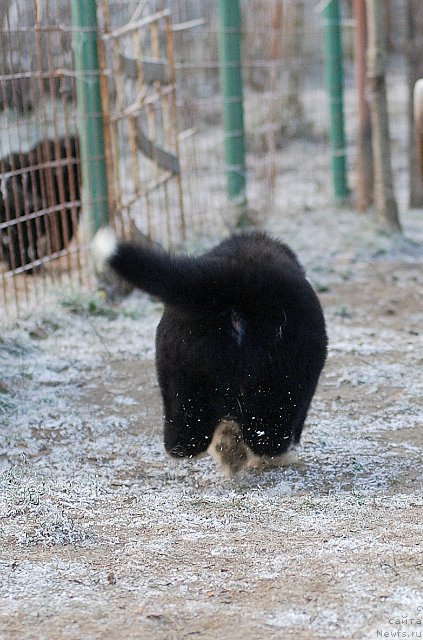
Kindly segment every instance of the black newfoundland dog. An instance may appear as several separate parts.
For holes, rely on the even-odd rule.
[[[137,287],[162,300],[166,306],[156,334],[156,366],[165,411],[164,444],[167,452],[176,457],[195,457],[207,451],[221,463],[227,475],[234,475],[246,467],[262,467],[292,462],[327,353],[327,341],[324,318],[319,301],[296,256],[289,247],[261,233],[233,235],[209,252],[199,257],[171,254],[157,248],[116,241],[111,230],[102,228],[94,239],[93,250],[97,265],[107,264],[121,276]]]

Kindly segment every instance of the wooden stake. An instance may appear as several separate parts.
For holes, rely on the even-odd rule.
[[[370,108],[372,128],[372,145],[374,162],[375,196],[375,201],[378,217],[381,223],[392,230],[400,231],[397,203],[394,195],[390,145],[389,122],[386,92],[386,5],[385,0],[366,0],[368,31],[367,74],[370,93]]]

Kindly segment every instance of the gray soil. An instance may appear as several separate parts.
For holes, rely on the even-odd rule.
[[[224,478],[211,459],[176,461],[165,456],[161,440],[162,411],[154,368],[154,333],[162,308],[141,294],[132,295],[119,309],[111,309],[93,296],[60,294],[27,317],[3,329],[0,340],[0,637],[7,639],[171,639],[376,638],[385,633],[420,633],[423,608],[422,473],[422,328],[423,258],[418,211],[403,215],[405,238],[384,236],[371,219],[351,212],[328,210],[269,220],[267,229],[290,243],[300,256],[323,302],[330,339],[330,355],[307,421],[298,465],[259,474],[252,471],[233,481]]]

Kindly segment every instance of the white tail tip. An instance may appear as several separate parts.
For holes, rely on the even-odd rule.
[[[117,248],[117,241],[115,235],[110,227],[104,227],[97,232],[91,244],[91,252],[96,270],[100,272],[104,270],[104,268],[108,261],[114,254]]]

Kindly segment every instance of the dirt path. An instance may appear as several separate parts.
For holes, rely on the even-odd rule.
[[[306,263],[310,277],[319,289],[329,327],[330,355],[304,434],[300,464],[295,467],[229,481],[219,475],[210,459],[178,463],[165,457],[161,441],[161,409],[153,362],[154,331],[161,308],[141,297],[133,297],[118,314],[82,297],[64,305],[57,303],[4,332],[0,342],[0,378],[8,393],[0,394],[0,637],[7,639],[118,638],[152,640],[195,638],[232,640],[396,637],[380,633],[422,633],[415,621],[423,617],[422,464],[422,250],[415,244],[378,235],[373,225],[346,211],[338,214],[335,234],[332,219],[322,212],[310,213],[306,226],[292,220],[274,221],[271,230],[291,242]],[[405,220],[407,236],[418,241],[418,213]]]

